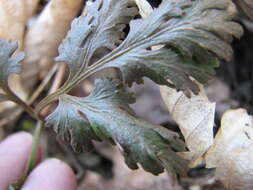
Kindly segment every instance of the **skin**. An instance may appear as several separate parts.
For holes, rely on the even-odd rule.
[[[10,136],[1,142],[0,143],[0,190],[7,190],[8,185],[13,183],[20,178],[25,168],[32,145],[32,137],[29,133],[21,132]],[[49,159],[39,164],[40,158],[40,148],[38,148],[36,157],[38,162],[37,166],[29,175],[21,190],[46,190],[54,190],[58,189],[65,190],[76,190],[76,183],[75,176],[72,170],[68,165],[61,161],[57,159]]]

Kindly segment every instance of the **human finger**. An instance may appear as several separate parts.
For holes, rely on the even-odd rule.
[[[26,166],[29,155],[30,154],[33,140],[33,136],[28,133],[24,132],[20,132],[10,136],[4,140],[0,143],[0,189],[7,189],[8,185],[15,183],[21,176]],[[39,157],[39,153],[37,153],[37,157]]]
[[[34,169],[28,177],[22,189],[23,190],[46,190],[44,189],[51,190],[76,190],[76,183],[75,176],[72,170],[68,165],[61,161],[57,159],[50,159],[41,163],[38,167]]]

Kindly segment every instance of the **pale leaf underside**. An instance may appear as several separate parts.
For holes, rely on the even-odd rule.
[[[4,89],[7,88],[8,88],[8,76],[11,74],[18,73],[21,71],[21,67],[18,63],[24,59],[24,55],[25,54],[21,53],[15,56],[12,56],[15,51],[18,47],[18,44],[14,42],[8,42],[4,40],[0,40],[0,87]]]
[[[236,23],[231,21],[233,14],[228,12],[228,1],[222,1],[199,0],[191,2],[189,1],[181,1],[177,3],[171,3],[171,1],[164,1],[159,8],[154,10],[147,18],[138,20],[132,20],[130,23],[130,31],[126,39],[118,49],[121,55],[108,63],[104,66],[113,66],[118,67],[123,71],[126,81],[130,80],[129,85],[135,80],[139,80],[143,76],[147,76],[159,84],[163,84],[164,79],[169,79],[177,90],[182,90],[189,94],[189,90],[198,93],[198,86],[190,79],[190,75],[200,82],[204,83],[209,80],[211,75],[214,73],[213,68],[217,66],[217,58],[228,60],[231,58],[232,50],[229,44],[232,39],[232,35],[239,37],[242,35],[242,28]],[[161,50],[149,51],[144,49],[158,44],[163,44],[167,46]],[[134,68],[130,72],[127,68]]]
[[[67,63],[70,69],[70,73],[69,82],[78,76],[83,72],[85,67],[89,65],[92,57],[97,49],[101,47],[106,47],[110,49],[114,49],[118,45],[120,44],[122,39],[124,38],[124,34],[123,30],[129,22],[138,12],[133,0],[126,0],[122,1],[114,0],[97,0],[86,7],[87,11],[87,15],[83,15],[76,19],[72,22],[71,29],[59,49],[59,56],[55,59],[58,61],[62,61]]]
[[[231,190],[253,190],[253,184],[252,180],[253,176],[253,164],[252,166],[253,158],[252,156],[253,152],[252,146],[253,144],[253,117],[247,113],[247,111],[243,109],[237,109],[235,110],[229,110],[224,113],[221,120],[221,126],[219,130],[214,139],[214,143],[208,151],[205,156],[206,164],[207,168],[216,168],[216,172],[215,174],[217,179],[222,182],[226,189]]]
[[[166,0],[145,19],[131,19],[135,15],[136,9],[132,7],[132,0],[120,1],[98,0],[92,5],[93,7],[87,10],[87,15],[80,17],[73,22],[72,27],[67,37],[59,49],[60,54],[57,60],[66,62],[70,68],[70,78],[75,78],[76,82],[85,78],[86,66],[90,65],[91,58],[99,47],[108,47],[114,50],[90,66],[89,72],[97,71],[107,67],[117,67],[122,71],[123,77],[125,82],[130,85],[134,82],[141,82],[142,77],[147,76],[157,83],[166,85],[184,91],[187,96],[191,91],[198,94],[199,88],[189,77],[195,78],[198,82],[203,83],[209,80],[214,73],[214,69],[218,64],[218,58],[228,60],[231,58],[233,52],[230,45],[233,36],[239,38],[242,34],[242,29],[239,24],[232,21],[234,14],[229,8],[230,3],[226,0],[215,1],[211,0],[194,0],[196,1],[185,0],[174,3]],[[122,23],[126,24],[130,20],[130,30],[125,40],[120,44],[122,37],[123,39]],[[161,44],[166,46],[160,50],[151,51],[150,47]],[[66,86],[72,81],[67,81]],[[169,79],[170,83],[165,81]]]

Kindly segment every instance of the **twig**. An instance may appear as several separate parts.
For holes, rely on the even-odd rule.
[[[4,89],[4,93],[5,91],[7,98],[8,96],[8,99],[14,102],[20,106],[21,106],[23,110],[24,110],[32,117],[39,120],[40,119],[36,114],[32,107],[31,107],[27,104],[14,93],[9,87],[5,87]]]
[[[54,65],[52,69],[49,71],[47,75],[36,90],[35,91],[29,99],[27,103],[29,106],[33,104],[34,102],[45,88],[46,88],[47,85],[52,78],[55,73],[58,69],[59,66],[57,64],[55,65]],[[16,119],[19,115],[23,113],[24,109],[22,107],[18,107],[14,112],[14,113],[6,117],[2,120],[0,122],[0,127],[1,127],[8,124],[10,122]]]

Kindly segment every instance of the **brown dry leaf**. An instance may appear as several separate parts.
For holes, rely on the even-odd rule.
[[[199,162],[194,162],[201,156],[206,152],[213,142],[213,130],[215,110],[215,103],[211,103],[208,99],[202,85],[199,85],[200,89],[199,95],[191,94],[191,98],[187,98],[182,92],[177,92],[176,90],[163,86],[160,87],[161,94],[165,103],[167,106],[171,115],[176,122],[179,126],[182,133],[185,139],[187,145],[189,149],[189,152],[185,152],[180,154],[186,159],[192,161],[192,166],[196,165]]]
[[[238,109],[236,110],[230,110],[224,113],[221,122],[221,127],[218,132],[215,138],[213,146],[210,149],[205,156],[206,164],[207,168],[212,168],[216,167],[216,178],[221,181],[226,189],[231,190],[253,190],[253,147],[253,117],[247,114],[247,111],[243,109]]]
[[[19,49],[17,51],[21,51],[23,44],[23,40],[26,24],[30,16],[32,16],[37,7],[39,0],[1,0],[0,3],[0,38],[3,39],[14,41],[18,41],[19,45]],[[26,99],[27,95],[22,86],[21,78],[18,76],[14,75],[10,77],[9,82],[10,87],[11,87],[18,96],[22,99]],[[4,102],[0,103],[0,113],[1,113],[6,109],[12,108],[15,104],[11,102],[7,101],[9,102]]]
[[[32,14],[33,14],[37,7],[39,0],[1,0],[0,3],[0,38],[5,39],[11,40],[20,42],[19,43],[19,49],[21,49],[23,42],[24,31],[26,26],[27,21]]]
[[[35,67],[39,67],[40,77],[44,78],[43,77],[49,70],[54,63],[54,59],[57,55],[58,51],[58,47],[62,40],[65,36],[70,27],[71,22],[77,15],[80,11],[83,5],[84,1],[82,0],[51,0],[46,6],[34,24],[29,30],[26,36],[25,41],[25,52],[26,50],[25,68]],[[37,72],[29,74],[36,78]],[[26,76],[23,78],[31,78],[31,76]],[[38,71],[37,69],[34,70]]]
[[[213,131],[215,108],[215,103],[210,103],[205,93],[203,86],[199,84],[201,90],[199,95],[192,94],[191,99],[187,98],[184,94],[166,86],[161,86],[160,89],[162,97],[168,108],[173,118],[179,126],[183,134],[190,152],[180,153],[184,158],[192,161],[192,166],[197,164],[199,160],[196,160],[203,155],[213,143]],[[146,17],[152,12],[152,8],[147,5],[148,4],[146,0],[135,0],[140,10],[141,17]],[[163,46],[156,46],[151,49],[158,49]],[[179,1],[177,0],[170,0],[173,1]]]

